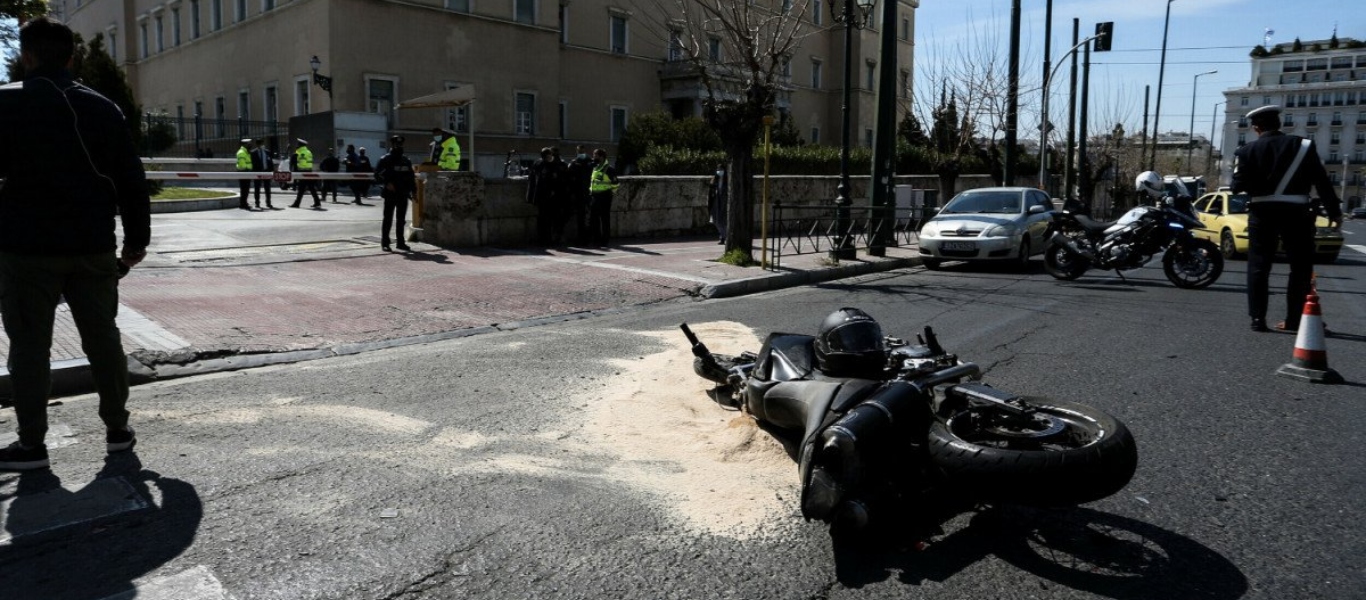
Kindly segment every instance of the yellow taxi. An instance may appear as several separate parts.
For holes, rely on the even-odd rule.
[[[1205,229],[1192,231],[1196,237],[1209,240],[1217,244],[1225,258],[1230,259],[1245,256],[1248,250],[1247,215],[1248,196],[1225,190],[1220,190],[1202,196],[1193,204]],[[1344,242],[1342,234],[1330,227],[1328,219],[1321,215],[1317,218],[1314,242],[1316,262],[1330,263],[1336,260]]]

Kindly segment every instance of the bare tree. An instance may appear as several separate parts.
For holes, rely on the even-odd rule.
[[[752,262],[753,212],[753,149],[762,130],[764,117],[772,115],[779,95],[786,92],[782,85],[786,65],[807,29],[801,24],[810,0],[634,0],[647,16],[647,28],[667,42],[670,67],[697,78],[704,88],[703,118],[720,136],[729,159],[728,214],[726,254],[740,253],[739,261]]]

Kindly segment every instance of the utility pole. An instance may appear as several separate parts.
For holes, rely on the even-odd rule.
[[[1021,0],[1012,0],[1010,43],[1008,71],[1008,89],[1005,140],[1005,163],[1003,169],[1003,185],[1010,186],[1014,185],[1016,156],[1018,113],[1019,58],[1021,7]]]
[[[1077,75],[1078,77],[1077,55],[1073,53],[1070,66],[1070,83],[1068,101],[1068,110],[1069,114],[1064,176],[1064,200],[1072,199],[1076,179],[1074,149],[1075,139]],[[1079,42],[1079,19],[1074,18],[1072,22],[1072,43],[1074,48]]]

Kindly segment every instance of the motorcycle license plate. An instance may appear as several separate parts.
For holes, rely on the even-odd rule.
[[[941,242],[943,250],[958,251],[976,251],[976,246],[975,242],[950,241]]]

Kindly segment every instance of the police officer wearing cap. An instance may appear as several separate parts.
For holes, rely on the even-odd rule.
[[[296,140],[299,147],[294,151],[291,171],[296,172],[313,172],[313,155],[306,140],[301,138]],[[309,192],[314,202],[312,206],[313,209],[321,209],[321,201],[315,180],[301,179],[296,184],[297,192],[296,199],[290,208],[299,208],[305,191]]]
[[[1263,106],[1248,113],[1248,119],[1259,138],[1235,150],[1231,191],[1249,195],[1248,235],[1249,239],[1247,286],[1248,311],[1253,331],[1269,331],[1265,319],[1268,306],[1270,269],[1279,243],[1285,250],[1290,266],[1286,297],[1285,320],[1277,325],[1277,330],[1297,331],[1312,276],[1316,212],[1315,205],[1321,203],[1333,228],[1341,227],[1340,202],[1312,140],[1281,132],[1280,106]],[[1309,193],[1312,187],[1318,191],[1318,202],[1311,201]]]
[[[414,197],[416,192],[416,180],[411,161],[405,156],[403,148],[404,140],[402,136],[395,135],[390,139],[391,145],[388,153],[380,159],[375,169],[375,179],[382,186],[383,210],[381,244],[384,251],[391,251],[390,242],[390,227],[393,223],[397,248],[401,251],[410,251],[409,247],[404,240],[404,218],[409,198]]]
[[[236,153],[236,170],[239,172],[252,172],[252,162],[250,146],[252,145],[252,140],[248,138],[240,139],[241,145]],[[248,199],[249,192],[251,188],[251,180],[244,178],[239,180],[240,188],[240,201],[239,208],[243,210],[250,210]]]

